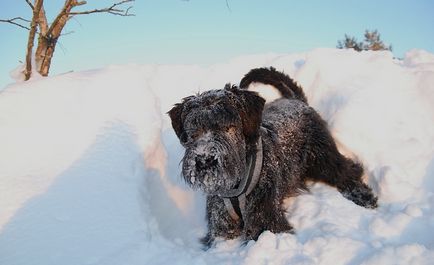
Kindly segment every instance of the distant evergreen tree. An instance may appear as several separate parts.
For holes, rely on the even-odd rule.
[[[342,41],[338,41],[337,48],[341,49],[348,48],[346,49],[352,48],[357,51],[361,51],[363,47],[363,43],[362,42],[358,42],[356,38],[354,37],[348,36],[350,35],[345,34],[345,39]]]
[[[372,31],[366,30],[364,35],[364,39],[365,38],[363,42],[358,42],[357,39],[346,34],[344,40],[339,40],[337,45],[336,47],[340,49],[347,49],[351,48],[357,51],[368,50],[378,51],[379,50],[387,50],[392,51],[392,47],[391,45],[387,46],[384,44],[380,37],[380,35],[377,30]]]
[[[392,48],[390,44],[388,47],[387,47],[380,38],[380,35],[377,30],[371,31],[366,30],[364,35],[365,39],[364,41],[363,50],[371,50],[375,51],[382,50],[390,50],[391,52]]]

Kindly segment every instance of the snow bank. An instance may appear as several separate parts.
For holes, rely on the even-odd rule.
[[[434,255],[434,55],[420,50],[409,51],[403,61],[394,59],[390,52],[356,52],[348,50],[318,49],[307,53],[283,55],[269,54],[237,58],[227,63],[204,67],[189,65],[168,66],[140,65],[109,66],[103,69],[37,79],[8,86],[0,94],[0,264],[274,264],[431,264]],[[303,86],[309,101],[327,121],[343,152],[356,157],[366,165],[366,179],[379,195],[380,208],[369,210],[357,206],[342,197],[335,189],[319,184],[312,185],[312,192],[287,200],[288,218],[297,231],[296,235],[263,233],[258,240],[243,246],[238,240],[222,241],[207,252],[201,250],[197,240],[205,231],[203,195],[192,191],[181,181],[179,163],[183,152],[171,128],[166,112],[183,97],[204,90],[223,87],[226,82],[237,83],[249,69],[262,66],[273,66],[288,73]]]

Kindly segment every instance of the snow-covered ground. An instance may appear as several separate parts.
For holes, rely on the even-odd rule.
[[[319,49],[299,54],[269,54],[237,58],[227,63],[205,67],[189,65],[133,65],[109,66],[103,69],[72,73],[11,84],[0,91],[0,265],[28,264],[46,265],[117,264],[332,264],[433,264],[434,256],[434,55],[420,50],[409,51],[403,60],[395,60],[390,52],[355,52],[350,50]],[[288,200],[286,215],[297,231],[295,235],[264,232],[257,241],[242,245],[239,240],[222,241],[206,252],[201,249],[197,239],[205,233],[204,196],[189,189],[180,178],[180,161],[183,151],[171,128],[166,112],[183,97],[199,91],[223,87],[226,82],[237,83],[249,69],[261,66],[273,66],[288,73],[303,86],[309,101],[327,121],[342,150],[348,154],[356,156],[365,164],[368,182],[379,196],[380,207],[375,210],[361,208],[346,200],[335,189],[319,184],[311,186],[311,192]]]

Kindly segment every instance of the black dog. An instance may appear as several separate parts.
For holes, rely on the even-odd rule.
[[[244,240],[256,239],[265,229],[275,233],[294,231],[285,217],[282,203],[285,198],[297,195],[301,190],[305,190],[307,180],[324,182],[335,187],[347,198],[359,205],[369,208],[376,208],[377,200],[372,191],[361,179],[363,172],[362,165],[347,158],[340,154],[325,122],[314,109],[308,106],[306,98],[301,88],[288,76],[271,68],[252,69],[240,82],[240,88],[228,85],[223,90],[214,90],[186,98],[169,111],[173,127],[181,143],[186,149],[183,161],[182,174],[186,181],[192,188],[204,191],[207,195],[207,210],[208,232],[202,242],[209,247],[218,236],[228,239],[242,236]],[[282,97],[268,104],[257,93],[246,90],[253,81],[272,85],[279,90]]]

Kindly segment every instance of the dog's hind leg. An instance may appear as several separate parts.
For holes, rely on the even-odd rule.
[[[328,150],[334,154],[324,158],[321,168],[323,169],[315,179],[326,183],[337,188],[339,192],[341,192],[344,197],[352,201],[356,204],[368,208],[377,208],[377,198],[373,193],[371,188],[364,183],[362,179],[363,171],[362,165],[351,160],[345,157],[338,152],[337,149],[333,148],[335,150]]]
[[[377,208],[377,198],[373,193],[371,188],[364,183],[362,179],[363,173],[363,166],[360,164],[342,155],[338,150],[334,140],[329,132],[325,123],[318,114],[313,114],[309,120],[310,124],[306,127],[310,130],[307,135],[309,135],[306,140],[303,149],[303,159],[306,166],[306,177],[311,180],[324,182],[335,187],[342,193],[344,197],[352,201],[356,204],[368,208]]]
[[[372,189],[363,182],[362,178],[363,172],[363,168],[361,164],[355,162],[350,159],[343,156],[337,150],[333,148],[335,150],[328,150],[333,154],[323,157],[324,161],[319,161],[319,166],[317,163],[316,168],[320,168],[321,172],[314,172],[318,170],[310,170],[309,179],[323,182],[337,188],[339,192],[341,192],[344,197],[352,201],[356,204],[368,208],[377,208],[377,197],[373,194]]]
[[[377,197],[373,193],[371,188],[363,182],[362,177],[363,173],[363,169],[362,165],[351,160],[345,157],[340,154],[338,154],[340,162],[338,163],[338,167],[335,167],[336,171],[335,172],[334,180],[327,183],[334,184],[344,197],[352,201],[356,204],[368,208],[377,208]]]

